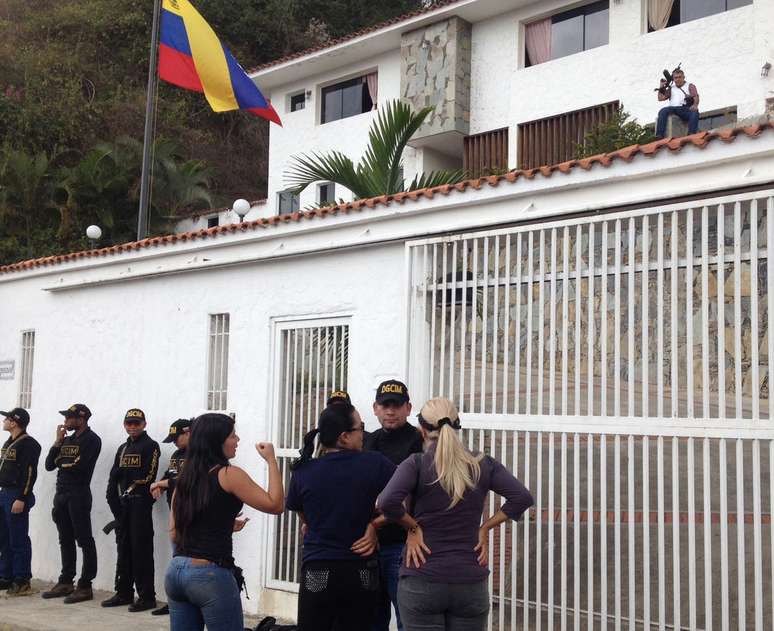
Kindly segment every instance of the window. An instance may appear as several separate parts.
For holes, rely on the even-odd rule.
[[[227,406],[227,395],[229,340],[230,317],[228,313],[210,315],[209,340],[207,410],[225,410]]]
[[[609,38],[609,1],[605,0],[554,15],[549,18],[527,25],[526,30],[526,65],[531,66],[608,44]]]
[[[331,204],[335,202],[335,184],[332,182],[327,182],[318,184],[318,204],[323,205]]]
[[[278,215],[287,214],[295,212],[299,210],[300,196],[297,194],[290,191],[282,191],[278,193]]]
[[[662,15],[659,24],[659,15],[655,12],[649,14],[649,32],[687,22],[752,4],[752,0],[674,0],[671,10],[665,22],[663,21],[666,16]]]
[[[370,111],[374,105],[368,80],[366,76],[356,78],[323,88],[321,93],[322,101],[321,123],[327,123]]]
[[[218,214],[213,216],[207,217],[207,228],[217,227],[219,224],[219,218]]]
[[[290,96],[290,111],[292,112],[304,109],[305,107],[305,93],[301,91],[301,93]]]
[[[31,397],[32,393],[33,361],[34,357],[35,335],[35,330],[22,331],[21,350],[21,363],[18,405],[23,408],[30,408],[32,403]]]

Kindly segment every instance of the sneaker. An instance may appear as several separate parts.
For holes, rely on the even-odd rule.
[[[42,592],[41,597],[44,599],[50,599],[68,596],[73,593],[74,587],[72,583],[57,583],[54,587],[47,591]]]
[[[155,599],[149,600],[143,599],[139,599],[128,607],[128,612],[140,612],[149,610],[157,608],[157,603]]]
[[[101,602],[101,607],[115,607],[119,606],[130,605],[134,603],[134,598],[130,595],[117,593],[113,596]]]
[[[12,585],[13,584],[12,580],[8,579],[0,578],[0,591],[3,591],[9,589]]]
[[[29,580],[15,580],[12,585],[8,588],[7,593],[7,597],[15,597],[28,596],[32,594],[32,589]]]
[[[91,600],[93,600],[93,592],[91,587],[77,587],[73,592],[64,599],[64,604],[73,604]]]
[[[166,604],[150,613],[155,616],[169,615],[169,608],[167,604]]]

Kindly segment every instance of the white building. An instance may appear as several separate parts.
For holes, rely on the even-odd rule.
[[[213,408],[235,413],[242,442],[236,460],[263,481],[263,467],[250,445],[271,437],[286,467],[330,388],[345,386],[367,418],[376,383],[389,376],[405,377],[416,404],[431,395],[447,395],[460,403],[466,440],[504,460],[531,488],[539,504],[528,524],[503,526],[492,542],[493,628],[542,625],[639,622],[697,628],[769,628],[772,611],[774,436],[768,367],[774,344],[767,327],[774,297],[774,127],[765,121],[774,83],[761,67],[774,57],[774,23],[771,2],[713,1],[724,11],[648,33],[645,1],[599,2],[564,19],[565,4],[462,0],[437,7],[259,70],[253,75],[282,113],[284,128],[272,128],[268,200],[252,208],[247,221],[87,252],[0,267],[0,403],[25,405],[33,415],[30,430],[48,448],[61,407],[78,400],[90,405],[104,448],[93,482],[96,527],[110,519],[102,495],[125,409],[138,405],[149,415],[149,434],[160,440],[171,420]],[[293,153],[337,148],[356,158],[362,152],[373,111],[321,123],[345,98],[345,80],[369,97],[376,71],[376,100],[424,98],[425,78],[447,77],[437,110],[450,113],[430,121],[405,157],[405,175],[442,165],[494,171],[557,156],[556,166],[518,170],[461,184],[305,212],[278,212],[286,162]],[[559,115],[618,101],[642,121],[653,121],[657,107],[653,90],[662,69],[681,62],[702,96],[702,111],[734,111],[740,128],[668,140],[577,162],[562,157],[570,146],[562,131],[583,126],[583,115]],[[293,614],[299,550],[297,522],[287,517],[256,517],[236,539],[236,554],[249,579],[247,609]],[[48,517],[55,476],[40,472],[32,519],[35,576],[53,580],[59,571],[55,528]],[[583,40],[604,45],[525,68],[525,30],[535,21],[554,16],[541,27],[552,33],[551,51],[567,50],[580,14]],[[111,587],[115,555],[111,538],[97,534],[100,562],[97,587]],[[157,506],[158,589],[170,549],[164,535],[167,508]],[[488,161],[473,149],[495,131]],[[314,203],[317,190],[303,193],[298,208]],[[682,0],[679,12],[711,4]],[[536,130],[558,132],[546,145]]]

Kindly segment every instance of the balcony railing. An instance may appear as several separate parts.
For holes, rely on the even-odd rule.
[[[586,134],[599,124],[609,120],[619,107],[618,100],[525,123],[519,124],[518,156],[519,168],[527,169],[564,162],[575,158],[576,146],[583,143]]]
[[[508,128],[504,128],[465,137],[463,155],[463,168],[472,178],[507,170],[508,166]]]

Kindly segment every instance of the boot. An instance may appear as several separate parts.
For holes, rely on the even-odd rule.
[[[132,594],[122,594],[118,592],[111,597],[101,602],[101,607],[114,607],[128,605],[135,603]]]
[[[169,608],[167,604],[166,604],[161,607],[151,612],[152,615],[157,616],[165,615],[169,615]]]
[[[64,604],[73,604],[91,600],[93,600],[93,592],[91,586],[79,586],[69,595],[64,600]]]
[[[149,610],[157,608],[157,603],[155,599],[145,599],[137,598],[139,599],[128,607],[128,612],[140,612]]]
[[[31,595],[32,593],[31,585],[29,580],[15,580],[9,589],[8,587],[7,594],[8,597],[18,597]]]
[[[40,596],[44,599],[50,599],[69,596],[75,590],[72,583],[59,582],[48,591],[44,591]]]
[[[9,589],[12,585],[13,584],[12,580],[8,579],[0,578],[0,591],[3,591]]]

